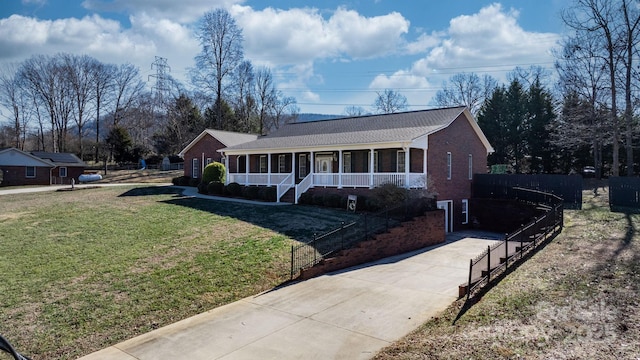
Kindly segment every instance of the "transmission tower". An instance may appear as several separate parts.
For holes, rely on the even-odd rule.
[[[149,78],[155,78],[156,82],[152,89],[153,94],[157,104],[160,105],[164,104],[165,100],[168,96],[169,92],[168,82],[169,78],[168,74],[171,70],[167,63],[167,59],[159,56],[155,56],[155,60],[151,66],[152,71],[155,67],[156,74],[149,75]]]

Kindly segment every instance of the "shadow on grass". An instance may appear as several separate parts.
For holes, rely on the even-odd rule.
[[[342,220],[346,222],[355,220],[358,215],[343,210],[313,207],[301,205],[289,206],[273,206],[267,205],[206,199],[183,195],[183,189],[170,186],[150,186],[131,189],[120,195],[120,197],[164,195],[177,195],[170,199],[160,201],[167,204],[185,207],[209,213],[222,217],[229,217],[280,233],[300,242],[306,242],[312,239],[314,233],[322,233],[339,227]]]

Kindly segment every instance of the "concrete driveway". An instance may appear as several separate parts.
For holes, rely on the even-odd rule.
[[[498,239],[495,235],[472,233],[452,233],[443,245],[370,263],[276,289],[223,306],[115,345],[82,358],[86,360],[183,359],[369,359],[383,348],[406,335],[443,310],[457,299],[459,285],[467,280],[469,260],[479,254]]]

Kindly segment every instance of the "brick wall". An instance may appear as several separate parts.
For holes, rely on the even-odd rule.
[[[299,279],[309,279],[330,272],[400,254],[442,243],[446,240],[444,225],[444,210],[429,211],[425,215],[404,223],[400,226],[392,229],[387,233],[376,235],[374,239],[359,243],[356,247],[342,251],[332,258],[325,259],[314,267],[302,270]]]
[[[50,179],[51,169],[47,167],[36,167],[36,173],[34,178],[26,178],[26,168],[23,166],[3,166],[0,170],[3,171],[3,177],[2,186],[36,185],[50,185]]]
[[[462,199],[471,199],[471,186],[472,180],[469,180],[468,164],[470,153],[472,157],[472,173],[487,173],[487,154],[486,149],[463,114],[461,114],[450,126],[429,136],[429,145],[427,157],[428,170],[432,183],[427,186],[434,186],[438,200],[453,200],[453,217],[454,231],[464,227],[461,225],[462,219]],[[452,174],[451,179],[447,179],[447,151],[452,153]]]
[[[204,152],[204,163],[206,167],[206,159],[210,158],[214,161],[221,162],[221,154],[217,150],[225,147],[222,143],[207,133],[203,138],[191,147],[184,155],[184,175],[191,177],[192,175],[192,162],[194,158],[198,158],[199,171],[202,172],[203,162],[202,160]],[[197,178],[201,177],[201,173],[196,176]]]

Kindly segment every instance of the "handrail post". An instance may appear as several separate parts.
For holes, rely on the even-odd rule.
[[[491,267],[491,248],[489,245],[487,248],[487,285],[490,281]]]
[[[294,245],[291,245],[291,262],[290,277],[291,281],[293,279],[294,259]]]
[[[341,235],[341,250],[344,250],[344,230],[345,222],[343,221],[341,221],[341,227],[340,231]]]
[[[473,265],[473,259],[470,259],[470,263],[468,280],[467,293],[467,300],[469,299],[471,290],[472,275]]]
[[[504,238],[505,254],[505,273],[508,268],[509,253],[508,252],[508,233],[506,233]]]
[[[316,243],[317,233],[314,233],[313,236],[313,240],[314,258],[314,264],[316,263],[317,259],[317,253],[318,251],[316,247]]]

